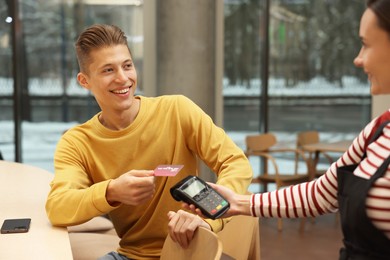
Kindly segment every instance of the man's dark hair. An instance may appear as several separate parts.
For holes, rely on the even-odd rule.
[[[130,49],[127,42],[127,38],[124,32],[118,27],[114,25],[97,24],[88,28],[81,33],[75,45],[77,58],[81,72],[88,73],[88,64],[92,62],[90,55],[91,51],[110,46],[117,45],[126,45],[131,55]]]

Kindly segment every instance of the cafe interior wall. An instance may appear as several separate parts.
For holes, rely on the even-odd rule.
[[[380,115],[381,114],[390,107],[390,94],[386,95],[383,95],[373,96],[372,101],[372,118],[373,118]]]

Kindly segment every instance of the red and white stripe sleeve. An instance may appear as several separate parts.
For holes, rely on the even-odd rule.
[[[276,217],[291,218],[315,216],[338,211],[337,190],[337,178],[336,169],[341,166],[359,163],[363,154],[364,146],[371,131],[375,120],[369,123],[353,142],[347,151],[335,162],[330,166],[326,173],[319,178],[312,181],[291,186],[278,190],[270,192],[254,194],[252,195],[250,204],[252,216],[261,217]]]

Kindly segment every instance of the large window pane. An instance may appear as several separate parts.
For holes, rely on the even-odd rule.
[[[263,2],[256,0],[224,0],[224,11],[224,73],[223,86],[224,108],[224,127],[228,134],[240,148],[245,149],[245,136],[250,133],[255,133],[259,132],[260,126],[260,120],[264,120],[260,109],[261,101],[262,88],[264,88],[264,75],[262,71],[264,68],[264,45],[266,38],[263,24],[265,15],[265,8]],[[255,174],[259,174],[260,162],[257,158],[250,158],[251,165],[255,172]],[[250,187],[251,191],[255,191],[256,187]]]
[[[259,0],[226,0],[224,8],[225,13],[224,30],[224,77],[223,84],[224,106],[224,128],[229,131],[258,131],[259,127],[259,106],[261,83],[261,74],[262,64],[261,47],[264,38],[261,32],[262,29],[260,25],[262,11],[262,7]]]
[[[329,133],[346,133],[357,134],[370,118],[370,108],[371,102],[367,80],[362,70],[353,66],[353,60],[359,51],[360,47],[360,41],[358,35],[360,17],[364,9],[364,2],[353,1],[347,5],[340,1],[272,1],[270,12],[270,70],[269,79],[270,87],[269,96],[271,100],[269,110],[270,114],[269,129],[273,131],[282,131],[293,132],[305,130],[317,130],[324,134]]]
[[[0,112],[0,152],[5,160],[13,160],[14,154],[14,139],[13,110],[13,89],[12,66],[12,47],[11,24],[12,20],[10,12],[10,9],[5,0],[0,0]]]
[[[367,79],[362,70],[354,67],[353,60],[360,48],[358,33],[360,18],[364,10],[364,2],[353,1],[347,5],[341,1],[314,1],[298,0],[270,1],[268,35],[266,31],[265,13],[266,1],[236,0],[225,0],[225,36],[224,107],[224,127],[228,133],[241,148],[245,149],[245,135],[259,133],[263,124],[268,125],[268,131],[274,133],[281,145],[295,147],[296,135],[299,131],[316,130],[320,132],[320,136],[323,141],[331,141],[341,139],[352,139],[370,119],[371,99]],[[261,95],[266,79],[268,84],[267,103],[268,122],[261,110]],[[281,158],[284,162],[283,167],[293,172],[293,158]],[[254,159],[250,160],[256,175],[261,171],[261,161]],[[269,42],[269,63],[264,55],[264,40]],[[269,71],[264,78],[263,71]]]
[[[74,49],[74,42],[81,31],[92,24],[101,23],[114,24],[122,28],[128,37],[129,45],[132,50],[133,58],[138,70],[138,87],[142,92],[143,23],[142,1],[138,0],[117,1],[83,0],[42,1],[30,0],[20,0],[20,11],[23,35],[23,51],[22,55],[24,62],[20,65],[26,75],[22,80],[23,105],[22,142],[22,162],[53,170],[53,156],[56,144],[63,131],[76,124],[87,120],[100,110],[90,93],[77,84],[76,76],[79,71]],[[0,94],[12,95],[12,83],[10,75],[6,76],[7,71],[3,68],[0,73]],[[1,55],[0,65],[10,70],[12,62],[5,62],[4,55],[11,60],[10,48],[4,49],[0,41]],[[12,111],[12,105],[2,99],[0,106]],[[4,156],[9,160],[13,160],[13,154],[6,149]],[[8,113],[4,123],[12,125],[12,117]],[[0,40],[3,34],[4,21],[2,17]],[[5,11],[2,4],[0,10],[1,15]],[[3,50],[8,50],[8,54],[4,54]]]

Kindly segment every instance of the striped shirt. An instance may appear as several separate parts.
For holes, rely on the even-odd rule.
[[[335,162],[334,162],[323,176],[310,182],[303,183],[271,192],[261,193],[252,195],[251,202],[251,212],[252,216],[293,218],[315,216],[338,211],[337,191],[338,187],[336,169],[342,166],[355,164],[359,163],[353,174],[362,178],[368,179],[375,173],[377,169],[390,154],[390,124],[387,125],[378,139],[367,146],[366,144],[369,140],[370,135],[378,119],[378,117],[369,123],[360,133],[355,139],[347,151]],[[390,239],[390,168],[388,168],[386,173],[373,184],[368,193],[366,204],[367,215],[375,227],[384,232],[386,236]],[[366,146],[366,151],[367,155],[365,159],[361,160]]]

